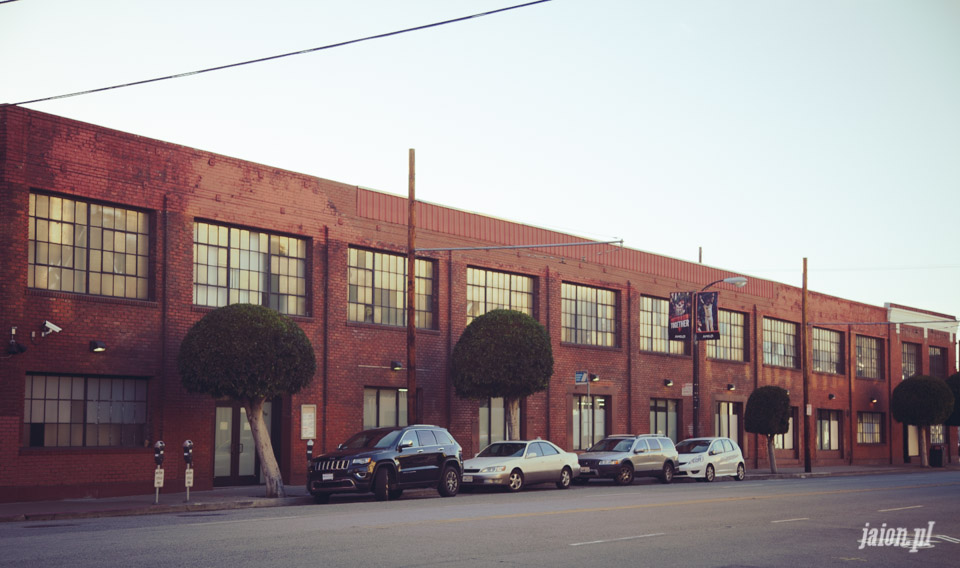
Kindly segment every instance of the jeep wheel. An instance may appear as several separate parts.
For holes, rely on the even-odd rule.
[[[670,461],[664,464],[662,472],[660,477],[660,481],[665,484],[669,484],[673,481],[675,470],[674,466]]]
[[[745,477],[745,468],[743,463],[739,463],[741,464],[738,464],[737,471],[735,476],[735,480],[739,481],[743,481]]]
[[[510,492],[516,492],[520,490],[523,486],[524,481],[524,477],[522,473],[519,469],[514,469],[509,476],[507,488]]]
[[[715,478],[715,470],[713,464],[708,464],[705,471],[704,481],[709,482],[713,482]]]
[[[557,489],[568,489],[572,481],[572,473],[569,467],[564,467],[561,472],[560,480],[556,483]]]
[[[628,463],[621,465],[613,481],[618,485],[628,485],[632,483],[634,479],[634,471],[632,465]]]
[[[390,483],[390,473],[386,467],[382,467],[376,471],[373,487],[374,485],[374,494],[377,501],[385,501],[389,500],[391,496],[389,487]]]
[[[439,494],[443,497],[450,497],[454,496],[458,493],[460,486],[460,475],[457,469],[450,465],[448,465],[443,469],[438,489]]]
[[[329,503],[330,499],[330,493],[320,493],[313,495],[314,502],[318,504],[325,504]]]

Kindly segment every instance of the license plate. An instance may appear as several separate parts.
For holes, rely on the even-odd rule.
[[[322,475],[322,480],[325,481],[332,481],[334,477],[332,473],[325,473],[323,474]]]
[[[463,475],[462,477],[462,481],[466,483],[469,483],[473,481],[473,476],[471,475]]]
[[[580,467],[580,473],[590,473],[591,471],[592,470],[588,467]]]

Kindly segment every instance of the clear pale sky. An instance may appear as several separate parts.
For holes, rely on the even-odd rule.
[[[626,246],[694,262],[702,246],[704,264],[800,287],[803,257],[809,257],[809,287],[816,291],[881,307],[887,301],[960,317],[960,248],[956,223],[960,204],[960,0],[740,1],[555,0],[547,3],[398,36],[201,75],[26,106],[33,109],[264,164],[406,196],[408,148],[417,150],[417,199],[601,240],[623,238]],[[0,102],[12,103],[191,71],[326,45],[507,7],[520,1],[435,0],[431,1],[140,1],[19,0],[0,5]]]

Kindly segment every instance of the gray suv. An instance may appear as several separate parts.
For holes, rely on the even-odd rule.
[[[656,476],[664,483],[672,483],[678,462],[678,453],[671,439],[660,435],[611,435],[597,443],[579,456],[580,474],[574,481],[582,484],[593,478],[612,478],[617,485],[630,485],[636,476]]]

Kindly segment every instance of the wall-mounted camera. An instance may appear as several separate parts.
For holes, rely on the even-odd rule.
[[[50,334],[55,332],[58,333],[62,331],[62,328],[51,322],[46,319],[42,324],[44,328],[42,332],[41,337],[45,337]]]

